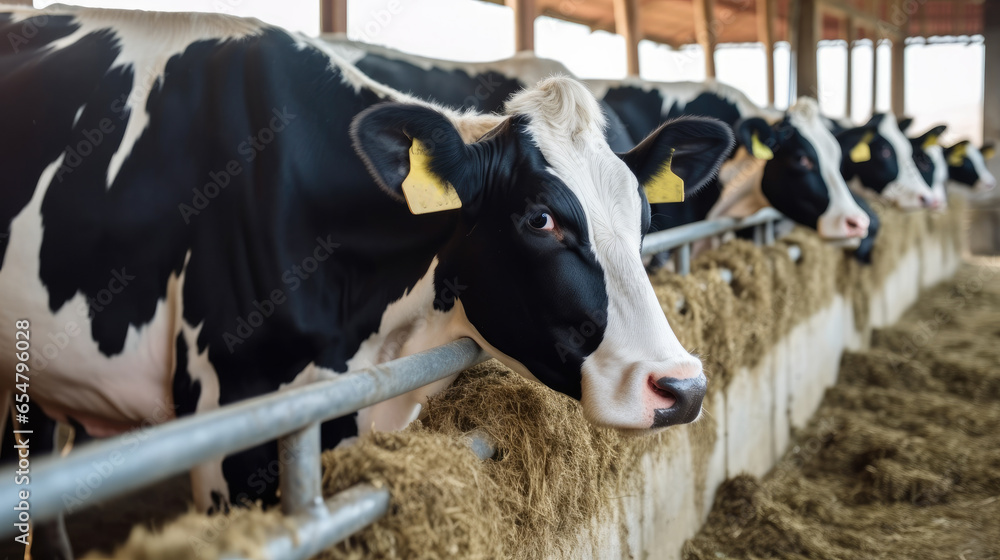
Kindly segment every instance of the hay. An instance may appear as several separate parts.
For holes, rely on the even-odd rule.
[[[1000,347],[1000,261],[987,266],[964,266],[954,282],[931,291],[893,327],[877,333],[872,351],[845,354],[839,384],[830,389],[813,422],[798,437],[791,451],[762,482],[744,474],[721,486],[707,524],[696,537],[685,543],[683,557],[689,560],[728,558],[807,558],[816,559],[963,558],[968,560],[1000,557],[1000,393],[996,393]],[[926,334],[927,321],[935,317],[940,321],[934,335]]]
[[[291,529],[293,525],[276,510],[264,512],[258,502],[243,508],[235,508],[227,515],[219,514],[210,516],[190,511],[161,528],[134,527],[127,540],[110,555],[94,552],[85,556],[83,560],[101,560],[105,559],[126,560],[212,560],[222,557],[223,553],[250,559],[264,559],[263,548],[268,537]]]
[[[639,460],[663,461],[684,438],[690,445],[698,501],[704,496],[708,460],[718,437],[716,419],[705,414],[697,424],[645,437],[631,437],[587,424],[578,402],[522,379],[494,361],[463,373],[453,386],[427,404],[422,421],[399,433],[376,433],[324,454],[324,493],[328,496],[362,481],[391,489],[392,501],[389,515],[321,555],[327,559],[388,558],[578,558],[581,540],[602,551],[594,524],[617,522],[621,542],[629,540],[622,499],[644,487]],[[870,267],[857,265],[849,253],[823,244],[814,233],[800,227],[771,247],[757,248],[744,241],[731,242],[696,258],[690,277],[661,273],[651,278],[659,303],[683,346],[701,356],[710,383],[704,406],[711,411],[739,368],[754,366],[788,332],[841,294],[853,302],[856,322],[865,327],[871,291],[880,288],[903,254],[925,240],[931,233],[960,240],[961,222],[952,212],[932,221],[924,216],[879,209],[885,223]],[[827,531],[828,523],[859,519],[854,510],[818,493],[837,472],[816,470],[816,480],[791,479],[788,490],[778,491],[749,479],[732,480],[718,495],[713,519],[723,516],[719,535],[759,533],[748,548],[716,544],[700,537],[688,545],[690,558],[717,558],[713,551],[729,551],[741,557],[844,558],[870,545],[864,533]],[[864,423],[831,422],[815,433],[816,441],[834,442],[838,434],[861,430],[877,420],[871,410],[894,403],[893,392],[921,386],[945,400],[920,402],[944,421],[962,422],[972,433],[983,434],[996,427],[992,415],[977,406],[975,418],[947,413],[950,399],[1000,392],[1000,379],[985,375],[992,354],[960,359],[919,352],[901,364],[889,349],[906,344],[906,335],[889,328],[876,334],[886,347],[874,354],[848,356],[860,367],[845,372],[844,379],[882,389],[882,393],[852,392],[848,386],[831,391],[830,410],[851,411]],[[956,471],[919,453],[918,438],[944,438],[945,425],[935,425],[916,436],[905,436],[914,419],[892,417],[894,424],[869,436],[868,446],[852,454],[850,504],[870,502],[901,508],[927,503],[952,505],[965,502],[970,484],[985,489],[994,481],[986,476],[956,478]],[[186,545],[186,533],[209,525],[215,519],[191,514],[160,531],[137,530],[116,558],[160,558],[172,540],[177,551]],[[254,548],[277,516],[252,508],[245,525],[236,525],[252,542],[233,545]],[[466,447],[467,432],[483,431],[497,444],[496,458],[480,462]],[[797,263],[788,258],[788,246],[797,245],[803,255]],[[957,454],[969,441],[957,439],[947,445]],[[722,267],[733,273],[731,286],[718,275]],[[910,372],[913,385],[901,382],[897,371]],[[831,467],[846,464],[840,459],[829,461]],[[813,520],[802,511],[821,516]]]

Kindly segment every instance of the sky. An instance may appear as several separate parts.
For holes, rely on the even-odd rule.
[[[347,37],[434,58],[468,61],[486,61],[509,57],[514,53],[513,14],[508,7],[476,0],[349,0]],[[906,54],[906,111],[915,118],[910,133],[918,134],[941,122],[950,125],[942,141],[946,143],[968,138],[980,143],[984,50],[981,40],[972,44],[907,45]],[[622,36],[547,17],[538,17],[535,23],[535,51],[538,56],[558,60],[578,77],[616,79],[626,75],[625,44]],[[61,0],[66,3],[98,7],[217,12],[257,18],[296,31],[314,35],[319,32],[319,0]],[[716,52],[717,79],[741,89],[757,104],[766,105],[765,55],[761,44],[721,45]],[[646,41],[640,42],[640,72],[643,79],[662,81],[699,81],[704,79],[704,53],[696,44],[676,49]],[[819,100],[824,113],[837,118],[845,117],[846,83],[846,44],[841,41],[821,44],[818,50]],[[853,121],[863,123],[871,113],[872,43],[863,41],[854,48]],[[775,47],[776,83],[776,107],[788,107],[789,49],[786,42]],[[884,43],[878,47],[879,65],[877,110],[888,110],[890,47]],[[50,0],[34,0],[38,8],[57,2]]]

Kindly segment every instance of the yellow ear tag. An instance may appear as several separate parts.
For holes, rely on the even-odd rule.
[[[673,153],[672,148],[671,155],[664,164],[659,172],[655,175],[644,185],[644,189],[647,199],[650,204],[684,202],[684,180],[674,173],[671,168]]]
[[[859,143],[855,147],[851,149],[849,156],[851,161],[855,163],[859,163],[869,161],[871,158],[871,153],[869,144],[874,137],[874,133],[869,131],[864,135]]]
[[[937,144],[938,139],[938,135],[929,135],[925,140],[922,145],[922,149],[925,150]]]
[[[996,154],[996,148],[991,146],[983,149],[981,149],[981,153],[984,159],[988,160],[993,158]]]
[[[768,146],[760,141],[757,132],[753,132],[751,139],[752,139],[752,154],[755,158],[763,160],[770,160],[774,157],[773,152]]]
[[[453,186],[433,173],[430,168],[431,157],[429,152],[419,139],[413,138],[409,153],[410,169],[408,174],[402,183],[402,190],[410,211],[416,215],[456,209],[462,206],[461,200]]]
[[[951,152],[948,157],[947,160],[948,165],[952,167],[961,167],[965,158],[967,146],[966,144],[960,145]]]

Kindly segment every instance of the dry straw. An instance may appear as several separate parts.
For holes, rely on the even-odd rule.
[[[1000,370],[1000,319],[1000,262],[994,260],[990,266],[964,266],[954,281],[925,294],[896,326],[876,332],[871,350],[844,355],[839,383],[829,391],[814,420],[797,439],[793,449],[762,482],[745,475],[729,481],[719,490],[708,524],[683,549],[686,560],[777,558],[830,560],[962,558],[972,560],[1000,558]]]
[[[637,464],[644,455],[668,455],[684,429],[689,431],[699,496],[704,495],[706,463],[716,440],[715,420],[706,414],[695,426],[675,428],[651,437],[633,437],[591,426],[582,416],[579,403],[517,376],[494,361],[464,373],[452,387],[429,402],[421,422],[399,433],[374,433],[324,455],[324,491],[329,495],[363,481],[390,488],[392,497],[389,515],[323,554],[324,558],[350,559],[371,557],[408,559],[573,557],[574,546],[592,523],[624,506],[620,497],[637,492],[643,482]],[[664,273],[653,278],[654,289],[666,316],[684,346],[702,356],[709,380],[708,410],[739,368],[753,366],[791,328],[831,302],[837,292],[852,300],[860,326],[866,324],[868,300],[873,287],[879,287],[905,250],[917,246],[932,228],[938,237],[960,237],[958,210],[935,217],[882,211],[883,226],[872,267],[856,266],[848,253],[825,245],[810,231],[799,228],[772,247],[758,248],[744,241],[731,242],[698,257],[688,278]],[[137,529],[115,558],[180,558],[171,552],[186,547],[189,535],[218,520],[190,514],[159,532]],[[953,488],[933,476],[890,462],[881,462],[871,474],[870,494],[939,499]],[[277,519],[253,509],[232,524],[254,544]],[[495,440],[498,451],[496,458],[480,462],[466,447],[465,433],[479,429]],[[755,484],[738,482],[735,498],[723,490],[723,500],[757,496]],[[794,263],[788,256],[789,245],[799,246],[802,258]],[[731,285],[720,279],[723,267],[733,273]],[[245,542],[217,540],[212,547],[232,544],[247,547]],[[793,543],[788,550],[811,550],[812,544]],[[787,526],[771,531],[780,539]],[[620,526],[620,536],[627,537],[627,527]]]

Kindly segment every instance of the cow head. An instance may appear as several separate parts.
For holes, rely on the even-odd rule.
[[[903,209],[936,208],[943,201],[932,192],[929,184],[924,181],[913,160],[912,146],[903,133],[893,114],[875,114],[865,125],[841,132],[837,137],[844,155],[842,165],[843,176],[848,180],[858,178],[862,186],[874,191]]]
[[[604,137],[604,119],[595,98],[581,84],[566,78],[551,78],[514,96],[507,104],[505,119],[474,143],[464,143],[453,121],[433,108],[401,104],[381,104],[356,117],[353,129],[355,146],[382,187],[402,199],[404,183],[418,165],[427,165],[420,175],[434,178],[457,195],[455,228],[437,255],[436,281],[460,284],[455,300],[435,301],[436,310],[455,314],[455,334],[471,336],[493,355],[523,375],[580,400],[586,417],[597,424],[639,430],[693,421],[698,417],[706,384],[700,361],[682,348],[666,320],[644,270],[639,251],[651,215],[644,187],[669,185],[691,193],[713,176],[733,142],[727,126],[711,119],[684,119],[664,124],[626,155],[613,154]],[[417,140],[427,157],[416,164],[410,152]]]
[[[945,187],[948,180],[948,168],[942,146],[938,143],[938,139],[945,129],[946,125],[939,125],[916,137],[910,138],[913,154],[913,160],[924,181],[931,186],[931,190],[936,199],[940,201],[938,209],[942,210],[946,207],[947,199]],[[905,130],[908,119],[900,122],[900,127]]]
[[[943,154],[948,166],[948,174],[951,179],[961,184],[972,187],[975,191],[984,192],[989,191],[996,187],[997,181],[991,172],[987,169],[985,161],[992,158],[996,152],[992,142],[986,143],[979,149],[968,141],[964,141],[947,148]]]
[[[823,121],[816,102],[809,98],[802,98],[790,109],[782,120],[772,126],[758,117],[743,119],[735,124],[737,137],[755,157],[768,160],[765,165],[761,185],[762,192],[771,205],[796,222],[814,229],[825,239],[841,241],[848,245],[855,245],[868,234],[869,219],[866,213],[857,205],[840,173],[840,146]]]

